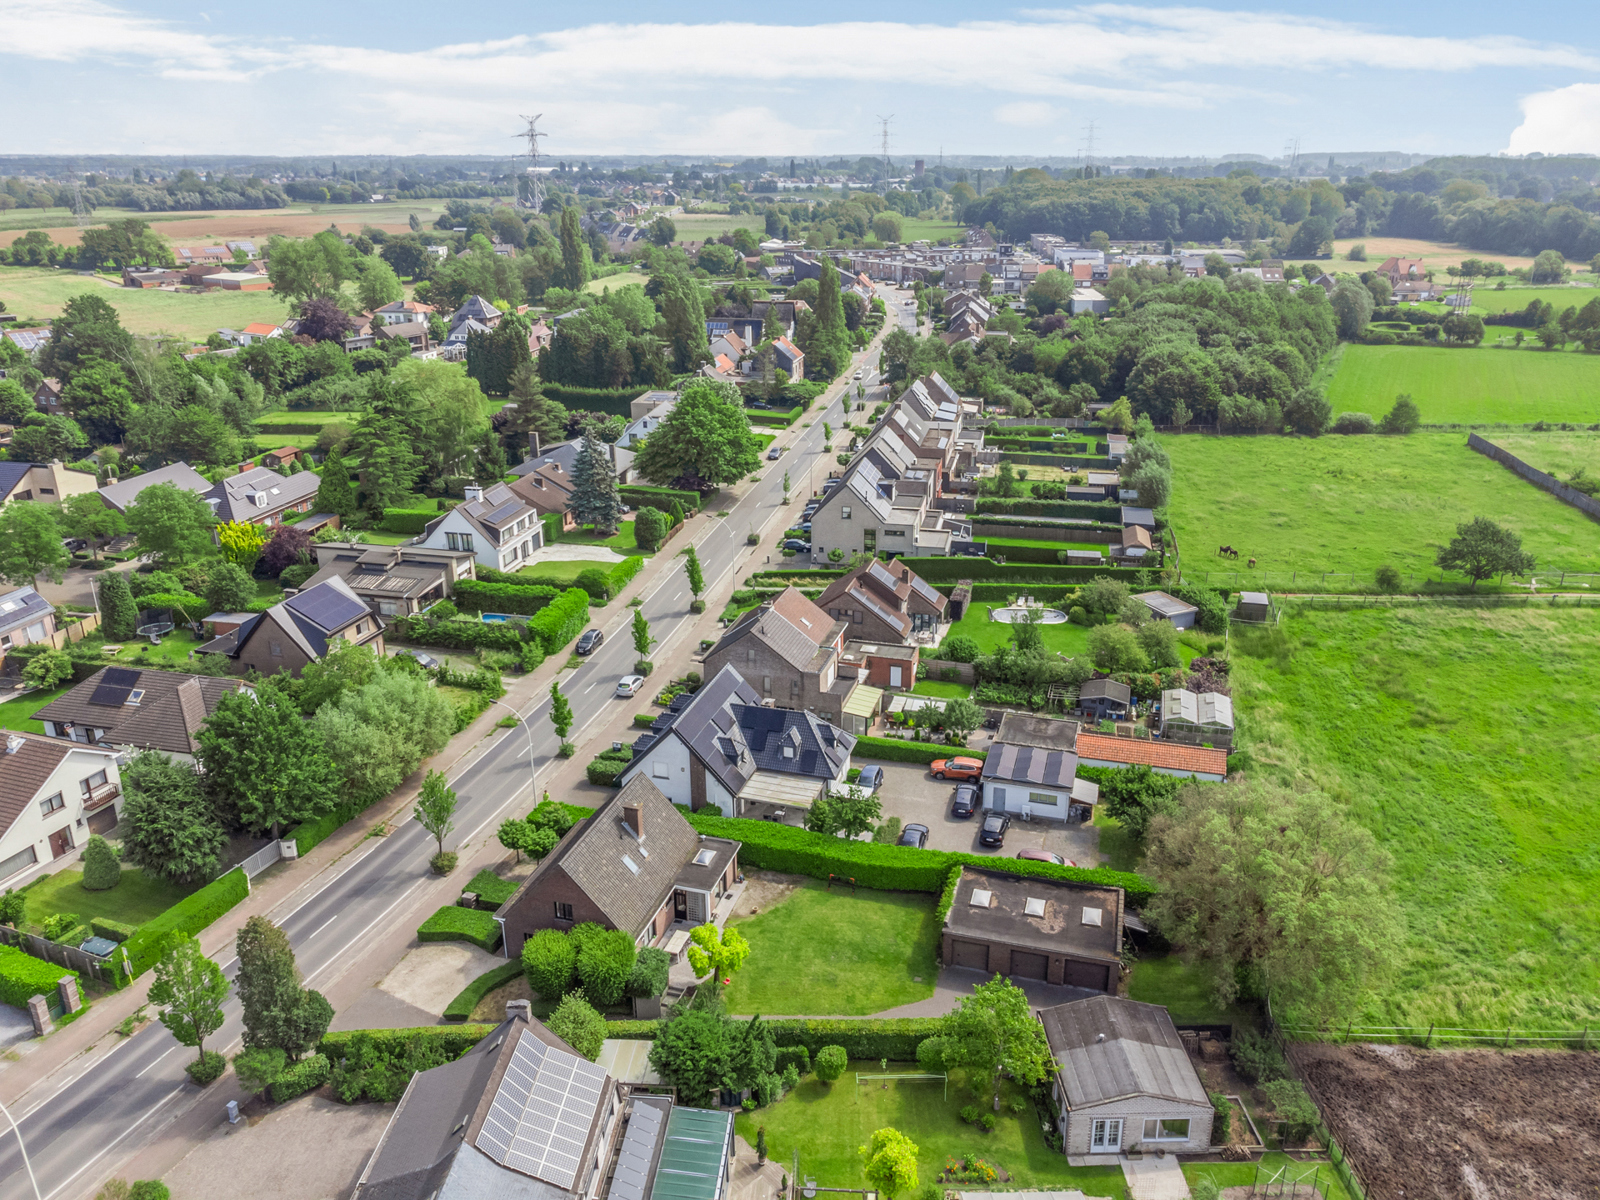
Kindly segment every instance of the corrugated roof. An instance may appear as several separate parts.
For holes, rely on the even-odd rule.
[[[98,489],[103,501],[119,511],[125,512],[145,488],[158,484],[170,484],[203,496],[210,491],[213,485],[185,462],[177,462]]]
[[[1077,751],[1081,761],[1111,762],[1123,765],[1148,765],[1155,768],[1201,775],[1226,776],[1227,753],[1221,750],[1140,739],[1101,735],[1080,731],[1077,741]]]
[[[1069,1108],[1080,1108],[1131,1097],[1148,1097],[1209,1106],[1209,1099],[1165,1007],[1108,996],[1097,996],[1045,1009],[1039,1013]]]

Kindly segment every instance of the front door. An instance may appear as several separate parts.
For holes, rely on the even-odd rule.
[[[73,845],[69,829],[65,827],[50,835],[49,842],[53,858],[59,857],[73,849]]]
[[[685,922],[688,918],[688,896],[683,890],[674,890],[674,921],[679,922]]]
[[[1111,1153],[1120,1150],[1122,1119],[1095,1119],[1092,1125],[1091,1152]]]
[[[898,689],[903,687],[903,670],[901,666],[897,665],[890,666],[890,687]]]

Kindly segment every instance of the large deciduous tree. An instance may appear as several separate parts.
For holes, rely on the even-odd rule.
[[[650,482],[704,492],[733,482],[758,470],[760,463],[760,442],[734,389],[729,385],[708,380],[695,380],[685,386],[674,409],[645,442],[635,464]]]
[[[402,671],[381,670],[363,685],[344,691],[336,699],[323,705],[308,726],[321,740],[334,764],[332,778],[344,781],[344,791],[353,803],[365,805],[392,791],[426,758],[442,749],[454,729],[454,707],[428,680]]]
[[[210,552],[212,547],[211,534],[216,522],[212,509],[195,493],[172,484],[161,483],[145,488],[128,508],[126,518],[129,530],[135,535],[140,553],[154,555],[165,565],[183,565]]]
[[[1521,536],[1484,517],[1476,517],[1470,522],[1458,524],[1456,534],[1436,556],[1437,565],[1446,570],[1459,570],[1472,580],[1472,591],[1478,582],[1489,577],[1508,574],[1523,575],[1532,572],[1536,564],[1533,555],[1521,549]]]
[[[303,987],[293,951],[283,930],[260,915],[249,917],[235,941],[239,963],[237,986],[245,1024],[244,1043],[250,1049],[281,1050],[293,1061],[314,1047],[330,1024],[334,1012],[321,993]]]
[[[79,368],[95,362],[123,365],[134,353],[134,338],[121,324],[115,308],[101,295],[86,293],[68,300],[61,314],[51,321],[51,337],[40,350],[38,367],[46,376],[58,378],[69,385]]]
[[[975,1092],[981,1080],[992,1089],[994,1108],[999,1111],[1001,1073],[1008,1073],[1019,1082],[1030,1086],[1041,1081],[1054,1067],[1042,1025],[1033,1017],[1027,994],[1008,980],[998,976],[974,989],[973,995],[963,998],[959,1007],[945,1016],[942,1028],[946,1063],[968,1067]]]
[[[404,298],[404,290],[393,267],[383,257],[369,257],[362,260],[362,269],[356,288],[360,307],[363,311],[371,312]]]
[[[275,294],[290,305],[316,299],[338,299],[343,283],[355,277],[356,269],[353,253],[336,232],[327,230],[307,239],[271,238],[267,248],[268,276]]]
[[[148,1002],[161,1008],[160,1020],[182,1045],[196,1047],[200,1063],[205,1059],[204,1039],[221,1028],[224,1018],[222,1005],[231,987],[219,966],[204,955],[197,938],[179,932],[173,936],[167,951],[154,967],[154,981],[148,993]]]
[[[60,582],[70,558],[61,543],[61,532],[50,506],[36,502],[13,501],[0,508],[0,577],[15,585],[34,585],[41,574],[53,582]]]
[[[325,751],[317,727],[303,721],[298,706],[281,686],[268,680],[253,691],[226,693],[198,735],[206,787],[220,811],[234,813],[245,827],[258,832],[271,829],[273,837],[279,837],[282,826],[311,819],[331,810],[336,800],[335,786],[340,771]]]

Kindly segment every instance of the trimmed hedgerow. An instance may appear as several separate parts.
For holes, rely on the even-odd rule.
[[[496,909],[513,895],[519,885],[516,881],[502,879],[491,870],[481,869],[462,890],[476,894],[479,898],[480,907],[487,911],[491,908]]]
[[[572,587],[563,592],[528,622],[529,637],[539,641],[547,655],[556,653],[578,636],[587,622],[590,597],[582,588]]]
[[[249,895],[249,883],[243,868],[235,868],[198,891],[185,898],[139,928],[123,945],[130,969],[129,978],[136,977],[154,965],[165,950],[168,936],[176,931],[195,936]],[[118,983],[127,982],[121,976],[122,954],[113,959],[118,971]]]
[[[496,1027],[489,1023],[392,1029],[375,1029],[332,1031],[325,1033],[317,1049],[333,1063],[343,1058],[350,1042],[357,1037],[367,1037],[379,1053],[387,1057],[403,1056],[411,1043],[418,1038],[433,1046],[448,1059],[454,1059],[471,1048]]]
[[[558,588],[547,586],[521,586],[504,583],[491,583],[462,579],[455,584],[453,598],[460,609],[469,612],[491,612],[532,616],[546,608],[560,592]]]
[[[669,510],[673,500],[677,500],[686,512],[691,514],[699,511],[702,501],[697,492],[641,485],[628,485],[619,488],[619,495],[623,502],[635,508],[647,506],[659,508],[664,511]]]
[[[937,760],[958,756],[975,758],[981,761],[986,758],[986,751],[965,748],[866,736],[858,736],[853,753],[861,757],[893,761],[931,764]]]
[[[456,620],[435,621],[423,616],[398,616],[391,619],[389,630],[395,640],[409,644],[472,651],[484,649],[519,652],[524,642],[524,626],[519,622],[488,623]]]
[[[90,924],[91,928],[94,934],[120,943],[128,940],[137,932],[138,926],[104,918],[92,918]]]
[[[32,956],[15,947],[0,945],[0,1002],[25,1010],[30,998],[35,995],[51,996],[62,978],[68,976],[78,979],[79,973]]]
[[[492,952],[500,943],[501,929],[491,913],[457,906],[447,906],[439,909],[418,928],[417,934],[419,941],[426,942],[458,940],[467,942]]]
[[[917,1047],[921,1041],[940,1032],[942,1018],[799,1019],[765,1021],[764,1025],[771,1031],[783,1062],[785,1048],[803,1048],[811,1061],[825,1045],[842,1046],[850,1059],[889,1059],[897,1061],[915,1061]],[[609,1021],[607,1025],[608,1037],[653,1041],[658,1035],[663,1021]],[[787,1061],[799,1061],[799,1054],[787,1055]]]
[[[936,923],[942,927],[946,920],[953,905],[962,871],[960,864],[951,867],[936,910]]]
[[[512,960],[481,975],[468,984],[446,1007],[443,1013],[444,1019],[452,1021],[466,1021],[479,1002],[491,992],[520,977],[523,971],[522,964],[516,960]]]
[[[274,1103],[284,1103],[325,1084],[330,1076],[331,1064],[328,1058],[321,1054],[312,1054],[289,1066],[269,1085],[269,1094]]]
[[[295,830],[293,836],[298,848],[298,855],[303,856],[343,825],[353,814],[346,808],[342,806],[313,820],[301,824]]]
[[[608,575],[609,594],[612,599],[621,594],[627,585],[642,569],[645,561],[643,556],[629,556],[614,567]]]

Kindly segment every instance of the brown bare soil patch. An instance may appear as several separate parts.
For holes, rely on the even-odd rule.
[[[1579,1052],[1427,1051],[1408,1047],[1297,1045],[1293,1053],[1336,1137],[1347,1150],[1374,1200],[1487,1200],[1491,1197],[1590,1200],[1600,1192],[1600,1057]]]
[[[1468,258],[1499,262],[1508,268],[1529,267],[1533,261],[1532,257],[1477,251],[1460,245],[1419,239],[1368,236],[1336,240],[1333,251],[1338,264],[1328,269],[1348,271],[1371,270],[1391,256],[1420,259],[1426,267],[1438,271],[1442,282],[1444,267],[1458,264]],[[1344,255],[1354,244],[1365,244],[1368,258],[1364,264],[1347,264]]]
[[[784,899],[805,881],[805,877],[761,871],[747,871],[745,889],[729,919],[750,916],[773,907]]]

